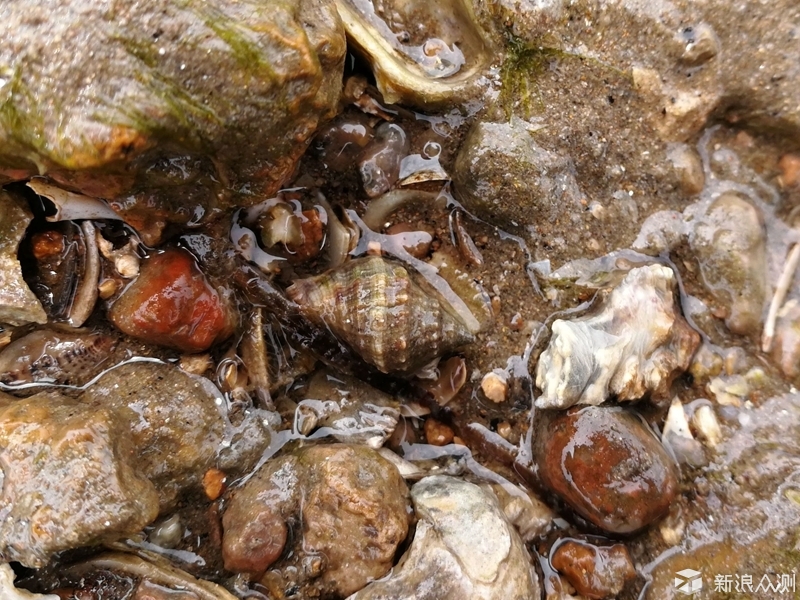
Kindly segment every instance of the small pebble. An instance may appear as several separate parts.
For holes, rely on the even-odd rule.
[[[586,598],[599,600],[608,597],[617,596],[622,590],[627,582],[633,580],[637,575],[626,547],[620,543],[610,546],[598,546],[585,542],[571,540],[558,545],[551,558],[551,563],[555,569],[562,573],[579,594]]]
[[[148,537],[150,543],[160,547],[169,549],[177,547],[183,538],[184,528],[180,520],[180,516],[176,513],[170,517],[156,524],[153,530]]]
[[[794,154],[786,154],[778,161],[778,167],[781,169],[780,182],[783,187],[791,187],[797,185],[800,180],[800,155]]]
[[[425,422],[424,429],[427,442],[432,445],[437,446],[443,446],[451,443],[454,438],[454,432],[449,426],[433,418],[428,418]]]
[[[496,368],[495,370],[485,375],[482,380],[481,384],[481,388],[486,397],[493,402],[500,403],[505,401],[508,389],[507,375],[505,371]]]
[[[722,434],[720,425],[715,413],[711,407],[707,405],[702,405],[695,412],[692,419],[692,423],[697,431],[699,437],[703,439],[709,447],[713,448],[719,444],[722,438]]]
[[[513,430],[511,426],[507,421],[503,421],[498,424],[496,428],[497,433],[502,437],[507,440],[512,436]]]
[[[207,497],[213,501],[220,497],[226,487],[226,482],[227,478],[224,472],[215,468],[210,468],[205,474],[203,478],[203,487]]]

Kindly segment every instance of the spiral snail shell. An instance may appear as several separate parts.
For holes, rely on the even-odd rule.
[[[319,276],[295,281],[286,291],[289,298],[296,302],[307,318],[319,327],[325,327],[354,350],[366,361],[384,373],[411,374],[435,358],[474,341],[474,336],[457,316],[449,311],[445,302],[423,288],[402,265],[376,256],[351,260],[340,267]]]

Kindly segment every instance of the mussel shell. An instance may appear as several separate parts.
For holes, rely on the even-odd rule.
[[[474,337],[457,317],[448,310],[443,300],[422,288],[404,266],[377,256],[352,260],[338,268],[316,277],[296,281],[287,290],[287,295],[298,304],[307,318],[319,326],[328,328],[333,334],[346,343],[366,361],[385,373],[400,374],[412,373],[439,356],[457,349],[473,341]]]

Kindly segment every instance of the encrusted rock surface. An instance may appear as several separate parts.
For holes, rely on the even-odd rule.
[[[311,446],[269,461],[243,487],[232,489],[223,519],[223,554],[227,568],[258,578],[268,587],[294,585],[326,595],[346,596],[362,588],[370,581],[381,578],[390,570],[397,548],[407,535],[410,519],[408,488],[395,467],[373,450],[363,446],[337,444]],[[291,541],[289,552],[283,546]],[[290,529],[295,532],[291,539],[288,534]],[[286,558],[275,563],[285,553]]]
[[[45,392],[0,407],[0,490],[0,559],[8,561],[18,561],[29,567],[43,567],[54,553],[134,534],[157,517],[159,507],[158,495],[151,482],[134,469],[136,450],[124,422],[109,408],[93,406],[65,398],[54,392]]]
[[[22,270],[17,258],[18,248],[32,217],[25,200],[13,193],[0,189],[0,323],[7,323],[11,325],[21,325],[29,322],[42,323],[47,322],[47,316],[42,306],[23,278]]]

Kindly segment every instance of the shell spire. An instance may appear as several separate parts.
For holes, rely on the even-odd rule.
[[[443,300],[424,290],[403,265],[377,257],[367,257],[350,261],[338,268],[318,276],[295,281],[287,290],[287,295],[300,306],[302,312],[318,326],[328,328],[335,336],[349,345],[366,361],[385,373],[411,374],[435,358],[474,341],[474,337],[462,321],[448,310]]]

